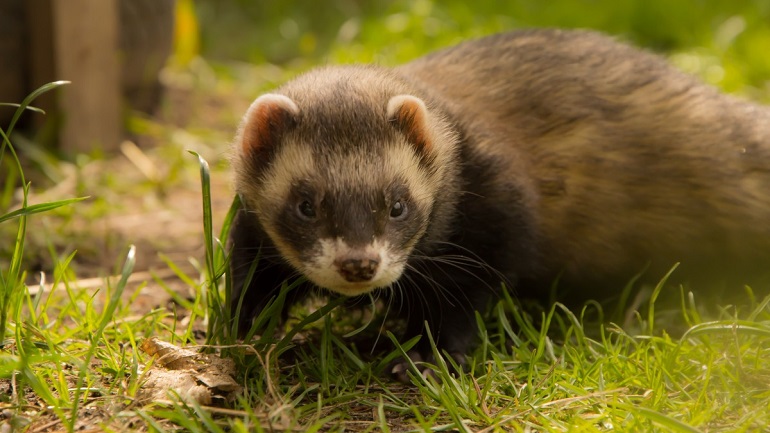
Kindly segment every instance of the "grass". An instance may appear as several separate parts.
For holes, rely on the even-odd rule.
[[[226,306],[227,279],[222,277],[228,255],[220,241],[228,228],[229,215],[218,237],[213,230],[208,164],[198,155],[202,182],[206,253],[205,278],[183,275],[194,288],[194,297],[187,301],[186,327],[166,309],[155,309],[136,316],[129,307],[146,282],[130,283],[135,253],[133,247],[127,254],[117,280],[109,280],[97,291],[79,288],[65,270],[73,256],[60,262],[51,289],[29,286],[17,271],[4,273],[4,288],[14,290],[10,305],[9,336],[0,355],[3,423],[27,431],[61,430],[235,432],[258,431],[436,431],[484,432],[501,431],[762,431],[770,421],[770,298],[757,300],[745,310],[727,306],[712,320],[703,320],[694,295],[682,290],[679,321],[689,327],[681,337],[672,337],[658,320],[667,313],[656,306],[658,292],[677,289],[660,283],[647,305],[628,324],[601,323],[588,317],[605,316],[595,303],[573,312],[558,303],[546,311],[525,309],[509,296],[494,306],[488,319],[478,321],[481,340],[467,374],[454,376],[444,361],[435,365],[436,379],[413,374],[410,386],[388,381],[386,365],[416,342],[408,342],[392,351],[380,349],[372,353],[355,329],[365,322],[337,300],[318,309],[300,310],[292,324],[271,338],[263,338],[254,346],[240,345],[233,338]],[[141,340],[154,336],[184,346],[214,351],[235,361],[243,391],[229,406],[204,406],[169,395],[167,402],[147,402],[137,398],[154,359],[139,350]],[[260,333],[276,326],[269,311],[262,319]],[[30,205],[15,218],[4,217],[6,224],[28,216]],[[205,342],[195,337],[206,317]],[[9,284],[9,275],[17,278],[16,284]]]
[[[195,146],[195,139],[138,117],[132,124],[145,135],[155,134],[167,146],[154,156],[159,169],[143,183],[112,177],[88,178],[90,160],[75,163],[80,184],[74,189],[98,196],[84,203],[75,198],[35,201],[12,141],[13,124],[1,131],[0,173],[5,183],[0,200],[0,233],[12,233],[9,244],[0,246],[2,345],[0,352],[0,431],[176,431],[209,432],[338,431],[371,432],[429,431],[474,432],[580,431],[742,432],[766,431],[770,422],[770,298],[744,287],[747,306],[715,305],[685,289],[660,282],[646,303],[605,312],[594,302],[574,311],[558,303],[545,310],[522,305],[510,296],[500,300],[479,323],[480,344],[473,353],[467,374],[455,376],[442,360],[435,364],[436,378],[426,378],[413,371],[411,385],[401,385],[388,380],[387,365],[416,342],[397,340],[367,309],[353,310],[338,300],[296,308],[290,323],[281,327],[269,308],[252,332],[264,337],[247,346],[234,339],[228,306],[227,251],[223,244],[237,201],[226,215],[217,215],[215,179],[226,177],[216,150]],[[76,276],[78,252],[49,245],[52,272],[34,278],[29,253],[40,228],[50,224],[45,218],[60,212],[102,216],[126,211],[126,197],[151,191],[164,199],[173,196],[192,170],[202,183],[195,206],[203,208],[203,226],[196,230],[206,249],[192,265],[168,256],[162,260],[172,279],[134,270],[143,250],[119,245],[124,250],[112,276],[90,286]],[[149,377],[164,361],[142,351],[143,341],[152,338],[234,360],[241,390],[231,402],[206,405],[178,398],[179,391],[170,390],[164,401],[143,399]],[[677,50],[673,60],[705,75],[715,64],[726,69],[724,86],[737,89],[751,74],[739,68],[746,57],[729,55],[715,42],[715,49]],[[410,19],[397,36],[404,41],[429,18],[472,17],[461,6],[443,7],[423,0],[415,6],[434,5]],[[163,291],[173,299],[172,308],[160,305],[137,309],[145,291]],[[538,24],[543,20],[533,2],[519,2],[521,20]],[[386,21],[363,29],[362,37],[393,37]],[[748,34],[737,47],[765,46],[762,31]],[[222,141],[218,134],[192,128],[187,131],[205,141]],[[278,309],[295,282],[289,281],[271,308]],[[397,45],[394,60],[416,48]],[[336,47],[330,57],[346,60],[351,55]],[[21,104],[19,113],[34,100],[35,93]],[[181,148],[196,148],[194,155],[181,152]],[[172,281],[182,281],[183,291],[172,286]]]

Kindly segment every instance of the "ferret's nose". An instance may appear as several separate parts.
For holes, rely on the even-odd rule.
[[[376,274],[380,259],[376,256],[370,257],[348,257],[337,259],[334,263],[340,275],[348,282],[363,282],[371,280],[374,276]]]

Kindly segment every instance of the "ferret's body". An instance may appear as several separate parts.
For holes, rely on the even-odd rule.
[[[617,289],[644,269],[655,279],[677,262],[682,262],[681,277],[712,275],[752,276],[770,268],[770,110],[723,94],[669,67],[662,59],[591,32],[534,30],[492,36],[438,52],[394,69],[374,67],[334,67],[314,71],[257,100],[247,114],[235,147],[236,187],[245,204],[231,235],[235,297],[245,290],[242,328],[246,327],[286,278],[302,273],[317,285],[351,296],[382,288],[403,299],[391,305],[408,317],[408,337],[421,333],[426,319],[441,347],[452,353],[465,353],[475,334],[473,311],[484,308],[504,281],[524,296],[547,292],[558,277],[560,287],[584,293],[586,298]],[[261,245],[263,257],[248,288],[243,287],[247,272]],[[426,356],[424,345],[414,356]]]
[[[751,264],[770,270],[770,110],[723,94],[670,67],[663,59],[609,40],[601,35],[581,32],[537,31],[492,37],[437,53],[402,67],[399,71],[423,83],[433,97],[444,103],[467,137],[468,147],[498,162],[500,182],[516,182],[529,200],[526,206],[536,222],[539,283],[548,284],[558,274],[562,284],[602,283],[610,275],[624,279],[642,270],[649,261],[657,278],[677,261],[685,268],[725,263],[725,270]],[[484,195],[505,203],[505,191]]]

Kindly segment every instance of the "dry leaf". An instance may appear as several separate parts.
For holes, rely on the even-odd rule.
[[[166,401],[174,397],[175,393],[181,399],[189,402],[193,401],[203,405],[210,405],[215,402],[230,402],[239,394],[242,388],[234,379],[235,371],[235,363],[230,359],[224,359],[212,354],[202,354],[192,350],[178,347],[172,344],[160,341],[155,338],[143,340],[139,348],[148,355],[157,356],[157,360],[146,374],[144,382],[137,396],[140,401]]]

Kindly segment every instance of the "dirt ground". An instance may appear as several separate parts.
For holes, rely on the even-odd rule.
[[[137,248],[133,282],[149,282],[134,306],[137,313],[165,304],[170,299],[164,290],[157,290],[153,280],[157,277],[184,294],[190,290],[169,267],[169,262],[197,281],[204,266],[201,184],[198,160],[188,150],[199,152],[211,166],[212,203],[215,234],[219,231],[233,197],[227,161],[228,150],[240,118],[253,97],[233,88],[220,88],[216,82],[189,84],[194,77],[170,74],[164,81],[165,90],[161,105],[153,115],[136,114],[129,122],[130,130],[118,153],[97,158],[79,157],[69,162],[61,161],[56,164],[55,176],[31,173],[33,192],[29,203],[88,196],[87,200],[71,205],[59,212],[36,215],[29,219],[24,267],[29,270],[28,284],[39,284],[43,272],[47,282],[52,281],[54,264],[76,250],[70,267],[77,279],[79,287],[103,287],[105,277],[118,273],[130,244]]]

